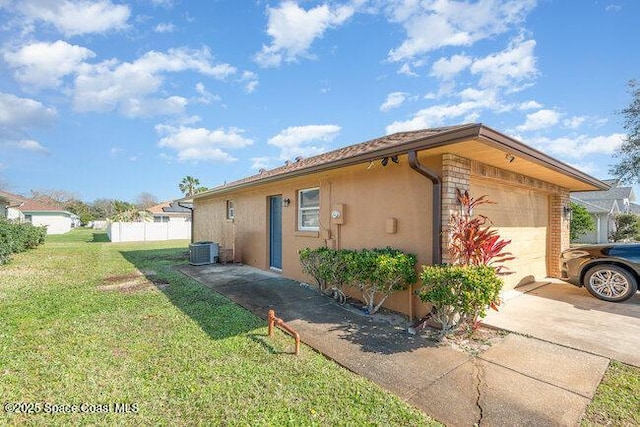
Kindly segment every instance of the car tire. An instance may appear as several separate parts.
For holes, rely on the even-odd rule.
[[[614,265],[597,265],[588,270],[584,277],[584,285],[593,296],[602,300],[612,302],[622,302],[634,296],[638,288],[636,278],[624,268]]]

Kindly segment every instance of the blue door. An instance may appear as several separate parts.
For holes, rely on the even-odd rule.
[[[282,196],[270,196],[270,212],[269,217],[270,229],[270,246],[269,244],[270,252],[270,267],[276,269],[282,269]]]

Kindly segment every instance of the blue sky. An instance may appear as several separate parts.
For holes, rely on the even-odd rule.
[[[244,0],[18,0],[0,0],[0,178],[12,192],[28,194],[30,190],[60,189],[74,192],[87,202],[101,197],[129,200],[146,191],[163,200],[181,196],[176,184],[188,174],[210,187],[255,173],[260,167],[271,168],[297,156],[307,156],[399,131],[479,121],[537,148],[596,177],[607,178],[612,155],[625,133],[615,112],[630,104],[626,81],[640,77],[638,0],[495,0],[455,1],[433,0],[272,1]]]

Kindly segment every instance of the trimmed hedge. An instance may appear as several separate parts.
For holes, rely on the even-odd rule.
[[[299,253],[303,271],[313,277],[322,291],[332,291],[334,296],[339,295],[338,299],[345,300],[341,289],[345,285],[355,286],[361,291],[366,311],[370,314],[376,313],[382,304],[393,292],[405,289],[417,280],[415,269],[417,260],[415,255],[406,253],[389,247],[381,249],[344,250],[335,250],[322,247],[315,249],[302,249]],[[380,296],[380,300],[375,304],[376,296]]]
[[[0,265],[4,264],[9,261],[11,254],[22,252],[36,247],[44,242],[46,235],[46,228],[42,226],[34,226],[28,223],[19,223],[0,218]]]

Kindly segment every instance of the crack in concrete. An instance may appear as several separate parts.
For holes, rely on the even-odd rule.
[[[481,426],[483,421],[484,413],[481,401],[482,399],[482,386],[484,382],[484,370],[480,364],[478,358],[474,358],[473,361],[475,379],[476,391],[476,407],[478,408],[479,414],[477,422],[473,425],[477,426]]]

